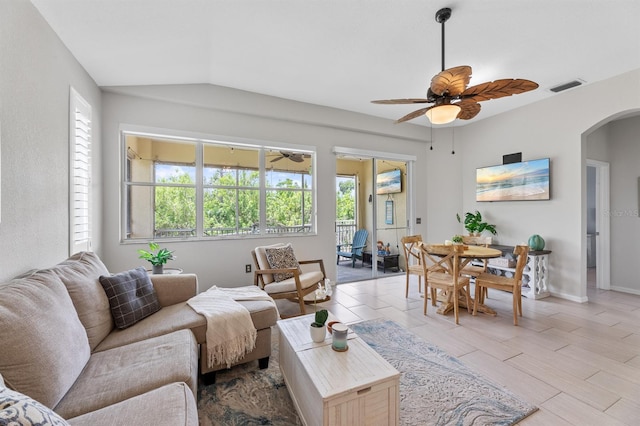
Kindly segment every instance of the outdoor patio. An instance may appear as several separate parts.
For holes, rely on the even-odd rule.
[[[372,272],[370,264],[364,263],[360,260],[356,261],[355,267],[352,267],[351,260],[349,259],[341,259],[336,269],[337,281],[338,284],[350,282],[359,281],[370,279],[373,279]],[[388,269],[384,271],[380,267],[378,270],[378,278],[391,276],[405,273],[402,269],[394,270],[396,269]]]

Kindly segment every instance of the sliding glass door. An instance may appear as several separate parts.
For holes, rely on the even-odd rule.
[[[371,152],[361,152],[343,148],[336,148],[336,244],[348,249],[348,245],[353,243],[353,238],[357,230],[365,229],[367,236],[365,246],[361,252],[353,254],[355,261],[349,257],[339,257],[337,268],[337,283],[349,282],[392,275],[403,272],[405,267],[401,244],[402,237],[410,233],[409,225],[412,201],[411,194],[411,168],[415,159],[409,156],[401,156],[394,154],[377,153],[373,157]]]

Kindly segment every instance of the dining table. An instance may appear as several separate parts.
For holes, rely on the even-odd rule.
[[[461,245],[462,247],[458,249],[458,254],[459,264],[457,270],[459,271],[476,258],[481,260],[500,257],[502,256],[502,251],[488,247],[483,246],[465,245]],[[454,306],[452,296],[448,291],[440,291],[437,296],[438,301],[443,302],[436,312],[443,315],[453,310]],[[450,253],[451,247],[441,244],[422,244],[426,252],[433,256],[444,257]],[[467,304],[466,290],[461,287],[459,296],[459,306],[466,308]],[[478,311],[495,315],[495,312],[485,305],[482,304],[478,306]],[[472,304],[474,299],[470,297]],[[425,298],[427,294],[425,290]]]

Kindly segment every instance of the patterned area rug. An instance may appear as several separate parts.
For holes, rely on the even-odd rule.
[[[350,326],[356,333],[401,373],[400,386],[400,424],[405,425],[513,425],[538,409],[536,407],[521,400],[504,388],[493,383],[475,373],[456,358],[425,341],[391,321],[382,319],[358,323]]]
[[[400,387],[400,424],[406,425],[512,425],[538,409],[523,401],[505,389],[476,374],[460,361],[389,320],[373,320],[350,325],[354,331],[397,369],[401,372]],[[279,369],[278,360],[278,331],[274,328],[271,359],[267,369],[259,370],[255,361],[218,373],[216,384],[199,387],[198,409],[201,426],[220,425],[301,425]]]
[[[300,421],[281,374],[278,362],[279,355],[278,346],[278,327],[272,327],[272,352],[268,368],[263,370],[258,369],[258,362],[254,361],[217,372],[215,385],[203,386],[200,382],[198,392],[198,413],[200,426],[238,426],[269,425],[285,426],[302,425]]]

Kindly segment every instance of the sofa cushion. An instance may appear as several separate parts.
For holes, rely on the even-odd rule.
[[[196,397],[198,355],[195,338],[189,330],[182,330],[161,336],[100,352],[95,352],[76,381],[58,405],[54,408],[57,413],[67,419],[100,409],[174,382],[185,382]]]
[[[96,254],[91,252],[79,252],[50,269],[58,275],[66,287],[70,295],[79,318],[86,330],[90,346],[92,350],[109,334],[114,327],[114,323],[107,296],[99,280],[100,276],[109,274],[108,270]]]
[[[265,249],[267,260],[271,269],[297,268],[300,273],[300,266],[296,258],[291,245],[288,244],[284,246],[275,248],[271,247]],[[295,275],[291,272],[285,272],[281,273],[274,273],[273,275],[274,281],[279,282],[293,277]]]
[[[121,346],[184,329],[192,329],[198,343],[204,343],[206,340],[205,336],[206,332],[206,319],[201,315],[195,312],[186,302],[176,304],[164,307],[156,313],[125,329],[115,329],[96,347],[95,351],[101,351]]]
[[[120,329],[126,328],[161,309],[155,290],[150,280],[146,271],[142,266],[138,268],[109,276],[100,276],[100,281],[107,295],[116,327]]]
[[[7,386],[31,397],[49,407],[55,406],[76,380],[90,357],[90,350],[86,332],[79,319],[67,290],[56,274],[46,269],[32,274],[27,278],[16,279],[0,285],[0,341],[2,345],[0,352],[0,370]]]
[[[114,419],[120,419],[119,424],[136,425],[165,425],[198,426],[198,415],[195,399],[189,387],[184,383],[172,383],[156,389],[89,413],[69,419],[68,423],[73,426],[82,426],[109,425],[119,423]]]
[[[0,425],[32,426],[68,426],[68,423],[49,408],[27,396],[16,391],[0,386]]]
[[[132,326],[122,330],[114,329],[94,350],[101,351],[165,334],[182,329],[190,329],[193,333],[197,342],[201,344],[206,342],[206,329],[207,325],[205,317],[197,313],[184,302],[164,307],[159,311]],[[275,325],[278,318],[278,312],[273,302],[269,301],[257,300],[259,301],[239,301],[249,312],[255,328],[259,330]]]

